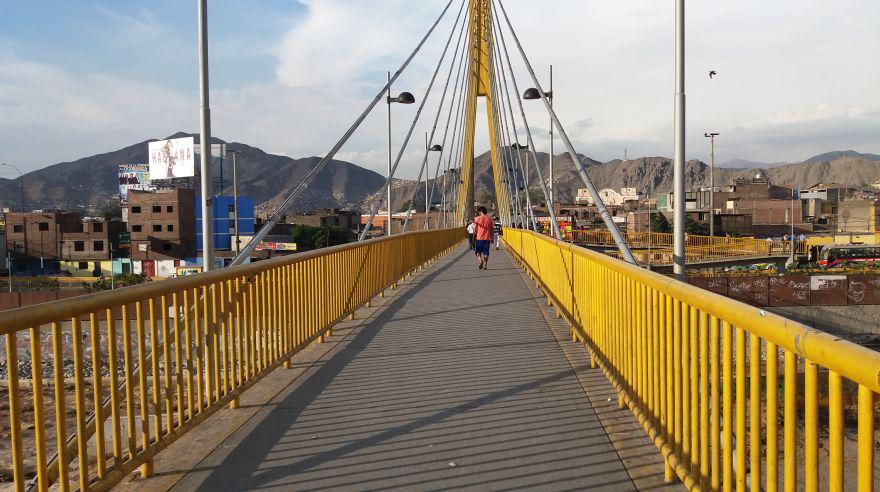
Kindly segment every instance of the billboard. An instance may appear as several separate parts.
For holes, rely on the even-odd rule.
[[[279,242],[275,242],[271,241],[269,242],[261,241],[255,248],[256,251],[268,250],[275,251],[297,251],[297,243]]]
[[[129,190],[144,191],[156,190],[150,181],[149,164],[131,164],[127,163],[118,165],[118,177],[120,204],[126,205]]]
[[[189,177],[195,176],[195,161],[194,140],[192,136],[182,138],[158,141],[149,143],[149,171],[152,179],[167,179]]]

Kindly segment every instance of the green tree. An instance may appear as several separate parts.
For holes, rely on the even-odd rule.
[[[407,212],[411,210],[412,204],[412,200],[408,200],[396,210],[396,213],[403,213]]]
[[[108,203],[99,210],[99,215],[106,220],[119,219],[123,216],[122,215],[121,206],[117,203]]]
[[[546,201],[542,190],[539,186],[538,188],[529,188],[528,193],[529,191],[529,197],[531,201],[534,206],[546,206]]]
[[[652,232],[663,233],[672,233],[672,227],[670,223],[664,214],[660,212],[652,211],[650,214],[650,223]]]
[[[685,231],[690,235],[694,235],[709,236],[709,229],[708,224],[701,222],[696,221],[687,215],[685,223]]]

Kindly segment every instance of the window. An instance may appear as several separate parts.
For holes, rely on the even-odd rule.
[[[93,241],[93,251],[104,251],[104,241],[102,240],[97,240]]]
[[[132,206],[131,209],[131,213],[141,213],[141,207],[139,206]]]
[[[16,233],[22,233],[23,231],[23,224],[14,224],[13,227],[13,232]]]
[[[155,206],[152,206],[152,212],[155,213],[161,213],[161,206],[157,205],[153,205]]]
[[[168,224],[166,228],[167,231],[169,232],[173,232],[174,230],[174,225],[172,224]]]
[[[74,251],[81,252],[81,251],[85,251],[85,246],[84,241],[74,241]]]
[[[167,206],[166,207],[166,212],[168,213],[172,213],[174,209],[173,206],[169,206],[171,205]]]
[[[92,231],[97,233],[98,232],[103,232],[103,223],[99,222],[94,222],[92,225]]]
[[[153,232],[160,232],[162,231],[162,227],[161,224],[153,224],[152,229]]]
[[[163,251],[171,251],[172,249],[172,244],[168,243],[163,243]]]
[[[49,226],[48,222],[39,222],[38,225],[38,230],[41,231],[47,231],[49,230]]]
[[[132,232],[142,232],[142,225],[132,225]]]
[[[77,264],[79,270],[87,270],[88,268],[88,263],[86,262],[78,262],[78,266]]]

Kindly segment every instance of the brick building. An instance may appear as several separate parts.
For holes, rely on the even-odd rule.
[[[109,221],[99,220],[84,220],[79,223],[79,231],[66,233],[60,238],[62,260],[73,261],[102,260],[111,258],[111,250],[119,249],[119,236],[126,231],[125,223],[114,220]]]
[[[75,213],[55,211],[46,212],[12,213],[6,214],[6,247],[8,252],[13,259],[51,259],[58,260],[62,258],[62,246],[65,235],[79,233],[82,229],[82,222],[79,214]]]
[[[196,246],[195,190],[179,188],[150,192],[131,192],[128,198],[127,215],[131,240],[131,259],[136,260],[170,260],[196,257]]]

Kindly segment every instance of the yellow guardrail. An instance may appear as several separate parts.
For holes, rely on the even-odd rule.
[[[770,241],[753,238],[736,238],[720,236],[711,236],[688,235],[686,239],[686,253],[688,261],[701,261],[735,259],[745,257],[757,257],[787,255],[791,253],[791,242],[779,240]],[[644,233],[623,233],[624,237],[631,248],[655,248],[659,251],[667,251],[671,263],[671,249],[673,245],[673,235],[668,233]],[[572,242],[582,244],[616,246],[610,233],[606,231],[572,231]],[[795,241],[795,255],[806,255],[808,251],[807,241]],[[635,251],[634,255],[638,258],[640,253],[648,253]]]
[[[140,466],[142,476],[151,475],[154,456],[209,416],[228,405],[235,406],[242,393],[311,342],[323,339],[333,326],[414,269],[448,251],[464,238],[463,228],[411,233],[268,260],[228,269],[104,292],[0,313],[0,334],[5,338],[10,431],[6,449],[11,449],[15,490],[32,487],[42,491],[55,483],[64,491],[76,482],[81,490],[107,490]],[[30,375],[20,385],[18,364],[22,361],[31,363]],[[52,378],[43,381],[43,352],[49,352]],[[33,402],[27,437],[22,422]],[[72,371],[73,387],[67,387],[65,369]],[[33,357],[19,357],[20,350]]]
[[[845,487],[870,492],[874,482],[875,393],[880,392],[880,354],[779,316],[645,270],[616,259],[528,231],[505,228],[503,238],[508,247],[571,324],[574,337],[584,342],[598,365],[618,391],[620,407],[629,406],[665,458],[667,479],[677,477],[691,490],[816,490],[820,482],[835,492]],[[845,442],[856,441],[846,453],[855,460],[844,463]]]

